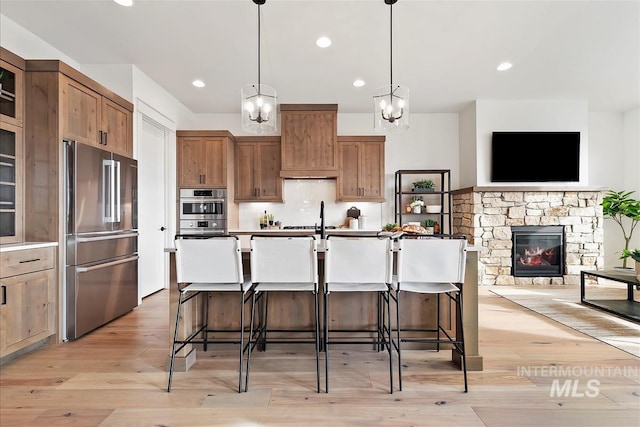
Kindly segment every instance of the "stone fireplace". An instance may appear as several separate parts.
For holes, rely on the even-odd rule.
[[[604,262],[603,241],[603,218],[601,205],[604,189],[569,189],[558,187],[470,187],[452,192],[452,231],[468,236],[470,244],[484,247],[479,254],[478,279],[479,285],[579,284],[581,271],[602,268]],[[524,257],[524,245],[529,255],[554,248],[555,254],[546,253],[546,263],[556,263],[556,267],[537,269],[531,265],[519,270],[514,265],[519,250]],[[535,245],[536,236],[524,237],[514,248],[514,232],[532,231],[533,225],[543,232]],[[556,243],[562,242],[562,248],[556,248]],[[551,236],[551,231],[557,234]]]

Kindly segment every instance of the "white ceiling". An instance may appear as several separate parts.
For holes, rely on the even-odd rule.
[[[640,106],[640,0],[551,1],[537,0],[484,1],[430,0],[399,0],[393,7],[393,81],[411,88],[411,112],[456,112],[475,99],[587,99],[590,111],[624,112]],[[0,13],[82,64],[133,64],[168,91],[194,113],[239,113],[241,86],[257,82],[257,6],[250,0],[134,0],[134,7],[122,7],[109,0],[0,0]],[[335,103],[343,113],[372,112],[372,94],[379,85],[389,84],[389,7],[381,0],[268,0],[261,8],[262,43],[261,82],[276,87],[279,103]],[[315,40],[322,35],[328,35],[334,43],[328,50],[315,47]],[[515,65],[510,71],[498,73],[495,66],[506,59]],[[196,89],[190,83],[197,78],[206,81],[206,88]],[[357,77],[366,81],[364,88],[354,88],[351,84]]]

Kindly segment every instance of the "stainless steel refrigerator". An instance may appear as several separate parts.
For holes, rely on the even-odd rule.
[[[73,141],[63,140],[65,170],[65,232],[66,242],[65,246],[64,328],[67,340],[73,340],[132,310],[138,303],[138,241],[137,218],[137,161],[110,152]]]

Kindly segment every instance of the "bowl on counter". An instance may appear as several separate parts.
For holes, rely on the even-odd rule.
[[[440,205],[426,205],[425,209],[427,213],[440,213],[442,209],[442,206]]]

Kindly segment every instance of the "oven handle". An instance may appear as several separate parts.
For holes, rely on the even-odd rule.
[[[209,203],[223,203],[227,200],[225,199],[215,199],[203,197],[201,198],[194,197],[196,198],[186,198],[182,197],[184,198],[180,198],[180,201],[184,203],[184,202],[191,203],[195,202],[200,203],[204,202]]]
[[[138,255],[131,257],[125,259],[109,262],[88,267],[80,267],[76,268],[77,273],[82,273],[117,265],[134,261],[139,259]]]

